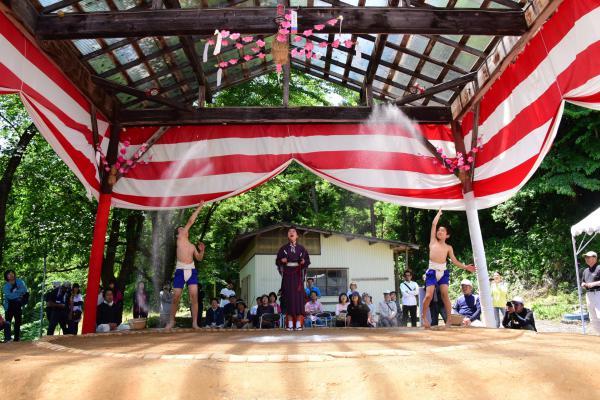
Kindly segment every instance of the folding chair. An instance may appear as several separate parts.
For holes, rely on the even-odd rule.
[[[276,324],[279,320],[280,316],[279,314],[269,313],[265,313],[260,316],[259,320],[259,324],[258,328],[263,330],[263,325],[266,324],[264,323],[269,324],[268,329],[275,328]]]
[[[312,322],[312,326],[315,327],[330,327],[333,320],[333,317],[331,312],[323,312],[315,315],[316,319],[316,320]]]

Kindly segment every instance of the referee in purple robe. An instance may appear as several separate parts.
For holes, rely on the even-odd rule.
[[[310,259],[307,250],[301,245],[297,243],[298,235],[297,231],[295,227],[288,228],[288,237],[289,243],[281,247],[278,252],[276,260],[276,264],[279,272],[282,278],[281,292],[282,302],[286,304],[286,325],[288,331],[295,330],[302,330],[304,322],[304,313],[305,297],[304,282],[307,269],[310,264]]]

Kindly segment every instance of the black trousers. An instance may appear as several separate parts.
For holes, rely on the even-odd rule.
[[[447,317],[446,314],[443,301],[438,301],[436,302],[432,301],[429,308],[430,312],[431,320],[431,325],[434,326],[438,326],[439,317],[440,315],[445,323]]]
[[[22,321],[22,307],[19,301],[9,301],[8,308],[5,319],[8,324],[11,324],[11,322],[14,318],[14,330],[13,328],[14,336],[14,340],[19,342],[20,338],[20,329]],[[9,332],[9,338],[5,337],[6,340],[10,339],[10,329]],[[5,333],[7,332],[5,329]]]
[[[402,308],[402,322],[403,326],[407,326],[408,322],[409,315],[410,313],[410,320],[412,328],[417,326],[417,307],[416,305],[412,306],[403,305]]]
[[[63,334],[69,334],[70,330],[67,324],[68,320],[68,316],[66,311],[60,310],[52,310],[47,332],[47,335],[51,336],[54,335],[55,330],[57,325],[60,325],[61,331],[62,329]]]

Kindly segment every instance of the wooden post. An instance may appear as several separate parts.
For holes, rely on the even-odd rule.
[[[290,63],[288,62],[287,64],[283,65],[283,105],[284,107],[288,107],[289,103],[289,95],[290,73]]]

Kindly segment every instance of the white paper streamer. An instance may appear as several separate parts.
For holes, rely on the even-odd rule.
[[[205,42],[203,53],[203,61],[205,64],[208,60],[208,52],[209,46],[208,42],[209,41]]]
[[[339,33],[338,40],[342,41],[342,30],[343,16],[341,15],[337,18],[340,20],[339,29]]]
[[[220,53],[222,44],[222,37],[220,32],[221,31],[215,30],[215,35],[217,35],[217,38],[213,55],[217,55]]]
[[[216,86],[219,87],[221,85],[222,73],[223,72],[222,68],[219,68],[217,72],[216,82]]]
[[[360,43],[358,39],[357,39],[355,43],[355,53],[356,51],[355,57],[359,62],[361,59]]]

